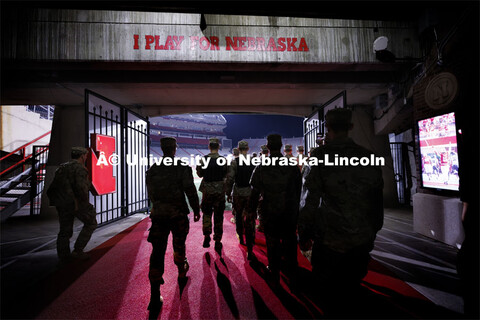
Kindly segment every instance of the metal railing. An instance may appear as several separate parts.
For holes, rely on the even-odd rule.
[[[33,153],[28,155],[26,155],[26,148],[28,147],[39,140],[43,138],[51,133],[51,131],[49,131],[44,134],[23,145],[6,155],[1,158],[0,157],[0,162],[8,161],[7,159],[13,156],[18,152],[20,152],[20,157],[21,155],[22,159],[9,167],[0,172],[0,177],[8,174],[21,165],[22,165],[22,170],[21,172],[25,171],[25,167],[26,163],[33,155]]]
[[[26,106],[26,111],[33,112],[39,114],[41,119],[52,120],[53,120],[54,110],[54,106],[50,105],[30,105]]]
[[[32,167],[35,170],[31,170],[30,185],[30,215],[40,214],[41,204],[41,196],[45,185],[46,167],[48,159],[49,147],[48,145],[46,146],[33,146],[32,161]]]

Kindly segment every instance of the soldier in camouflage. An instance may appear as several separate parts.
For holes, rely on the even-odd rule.
[[[240,154],[240,152],[239,148],[233,148],[232,152],[234,159],[234,160],[238,158]],[[231,223],[236,224],[236,212],[235,207],[233,207],[232,212],[233,217],[230,219]]]
[[[82,147],[73,147],[71,151],[71,161],[61,164],[55,173],[54,179],[47,192],[50,201],[50,205],[56,206],[59,219],[60,229],[57,239],[57,253],[61,263],[67,262],[72,258],[76,258],[84,260],[89,258],[88,254],[84,253],[83,251],[97,226],[96,213],[93,205],[89,203],[89,191],[91,184],[88,171],[85,166],[85,162],[88,154],[88,150]],[[84,225],[74,245],[74,251],[70,253],[70,239],[73,234],[73,226],[75,217],[82,221]]]
[[[247,256],[248,260],[253,260],[255,257],[253,253],[253,247],[255,239],[255,226],[256,212],[250,212],[246,210],[251,191],[250,180],[255,167],[239,161],[237,157],[230,167],[226,181],[226,187],[227,201],[231,203],[233,198],[233,206],[236,212],[236,231],[241,245],[247,244]],[[246,159],[249,148],[247,141],[242,140],[238,143],[238,147],[240,154],[239,156]],[[243,238],[245,233],[245,243]]]
[[[277,163],[273,165],[264,166],[260,165],[256,167],[253,173],[251,181],[252,191],[248,206],[248,210],[252,211],[257,208],[259,197],[263,195],[262,211],[263,215],[264,231],[266,239],[268,261],[269,265],[268,267],[273,285],[278,286],[279,276],[281,265],[282,255],[285,260],[286,264],[284,271],[290,279],[291,284],[295,283],[297,271],[297,242],[296,231],[299,203],[301,188],[301,175],[296,165],[292,166],[288,165],[282,166]],[[270,152],[270,157],[278,159],[284,158],[280,151],[282,146],[281,136],[277,134],[272,134],[267,137],[267,145]]]
[[[300,145],[298,146],[297,147],[297,160],[298,166],[301,172],[303,172],[303,166],[301,162],[301,159],[306,159],[306,156],[304,154],[304,146]]]
[[[151,299],[148,309],[152,312],[157,311],[161,306],[163,300],[160,294],[160,285],[164,283],[164,260],[169,234],[172,233],[172,240],[174,256],[174,262],[178,269],[178,279],[185,278],[189,267],[185,246],[186,238],[189,232],[189,222],[188,215],[190,211],[185,199],[186,194],[194,213],[194,221],[198,221],[200,217],[200,210],[198,194],[194,182],[191,167],[184,165],[167,165],[162,162],[151,167],[147,172],[146,181],[149,198],[153,205],[150,215],[152,223],[147,240],[152,244],[152,252],[150,257],[149,278],[151,289]],[[174,158],[176,150],[176,139],[171,137],[165,137],[160,140],[161,147],[165,158]]]
[[[285,157],[289,158],[294,157],[292,153],[292,145],[290,144],[286,144],[284,149],[285,155]]]
[[[240,151],[239,148],[233,148],[232,153],[235,158],[236,158],[240,155]]]
[[[262,145],[261,148],[261,155],[266,156],[268,156],[269,152],[269,150],[267,146],[268,145]]]
[[[376,233],[380,230],[383,224],[383,181],[381,168],[372,166],[325,166],[321,165],[312,166],[305,183],[307,193],[303,209],[301,208],[298,225],[300,248],[306,250],[310,249],[313,239],[312,262],[313,271],[320,282],[319,286],[325,289],[325,294],[337,311],[346,310],[345,305],[335,305],[339,301],[349,300],[342,295],[353,293],[359,288],[360,282],[367,272],[367,266],[370,258],[369,253],[373,248]],[[327,154],[332,160],[336,154],[340,157],[370,157],[372,152],[358,145],[348,137],[348,131],[354,126],[351,122],[352,114],[350,110],[341,108],[328,111],[326,118],[326,127],[328,131],[326,138],[326,144],[315,149],[311,156],[323,160]]]
[[[197,166],[196,170],[199,177],[203,178],[199,189],[202,193],[201,209],[203,213],[203,230],[204,238],[203,247],[210,247],[212,228],[212,214],[214,221],[214,232],[215,250],[220,254],[222,247],[223,225],[225,205],[225,181],[228,169],[228,165],[222,165],[218,164],[217,159],[221,157],[218,151],[220,147],[220,142],[218,138],[209,138],[209,147],[210,153],[204,157],[205,164],[208,160],[208,166],[205,170],[201,166]]]
[[[262,210],[263,196],[260,196],[260,198],[258,202],[257,215],[258,220],[259,224],[255,227],[258,231],[263,233],[264,231],[263,214]],[[263,145],[262,144],[261,149],[260,157],[267,157],[269,153],[269,151],[267,147],[267,145]]]

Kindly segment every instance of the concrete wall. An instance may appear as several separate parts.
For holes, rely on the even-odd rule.
[[[384,207],[394,207],[398,205],[398,201],[396,185],[394,178],[393,162],[390,150],[388,135],[375,135],[371,106],[354,106],[353,109],[352,119],[354,126],[349,135],[355,142],[372,151],[376,154],[376,156],[384,157],[386,165],[382,168],[384,183],[384,188],[383,192],[384,196]]]
[[[478,195],[478,160],[470,162],[471,159],[478,159],[479,133],[478,129],[479,109],[479,98],[478,94],[479,82],[478,72],[479,68],[478,30],[478,11],[477,16],[469,14],[467,18],[459,16],[451,16],[435,24],[438,39],[443,39],[441,56],[443,60],[439,61],[438,45],[433,42],[426,49],[427,55],[425,65],[432,66],[427,69],[422,77],[417,80],[413,88],[414,124],[418,120],[451,112],[455,112],[457,130],[461,128],[462,134],[459,140],[460,184],[462,190],[462,179],[474,181],[470,184],[464,183],[469,188],[474,188],[475,191],[466,190]],[[441,193],[436,190],[418,187],[418,192],[414,197],[414,223],[415,231],[452,245],[461,243],[464,232],[460,222],[461,203],[459,199],[460,193],[448,192]],[[427,102],[426,98],[430,95],[435,76],[445,72],[452,74],[458,82],[456,89],[451,85],[446,92],[442,92],[442,99]],[[416,153],[416,176],[421,178],[421,167],[418,147]],[[472,46],[472,38],[477,41]],[[447,98],[455,97],[445,103]],[[445,193],[448,197],[438,196]],[[414,138],[418,141],[418,135]]]
[[[414,231],[426,236],[459,248],[464,239],[464,233],[461,219],[462,209],[463,205],[459,198],[443,197],[441,196],[418,193],[413,196],[413,205]]]
[[[1,128],[0,137],[0,150],[4,151],[8,153],[48,132],[52,129],[52,120],[41,119],[39,114],[27,111],[25,106],[0,106],[0,124]],[[46,145],[50,143],[50,135],[48,135],[34,143],[34,145]],[[26,150],[27,155],[32,153],[32,146],[28,146]]]
[[[71,106],[65,107],[61,106],[57,106],[55,110],[52,129],[51,146],[49,157],[49,165],[57,166],[62,163],[70,160],[70,151],[73,146],[85,146],[85,106]]]
[[[74,146],[85,146],[85,106],[70,106],[66,107],[60,106],[56,106],[54,116],[50,145],[48,164],[46,168],[45,187],[42,196],[41,215],[52,215],[56,214],[55,208],[49,206],[49,200],[46,191],[53,179],[55,171],[61,163],[68,162],[71,158],[71,148]]]
[[[241,62],[346,63],[377,62],[373,48],[373,42],[379,36],[387,36],[390,40],[389,49],[399,57],[418,56],[419,50],[415,26],[410,22],[397,22],[274,17],[219,15],[206,15],[207,28],[202,32],[200,28],[200,15],[171,13],[70,10],[36,9],[24,9],[5,15],[8,20],[2,31],[2,37],[7,42],[15,45],[2,46],[3,57],[8,59],[80,61],[148,61]],[[270,40],[275,44],[269,47]],[[373,31],[378,25],[378,32]]]

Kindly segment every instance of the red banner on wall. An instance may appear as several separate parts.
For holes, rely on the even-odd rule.
[[[114,154],[116,146],[115,137],[97,134],[91,134],[90,138],[91,140],[91,147],[87,163],[88,168],[91,175],[92,189],[92,193],[97,196],[116,192],[116,180],[113,174],[113,167],[109,161],[98,161],[101,156],[104,159],[111,159],[111,156]]]

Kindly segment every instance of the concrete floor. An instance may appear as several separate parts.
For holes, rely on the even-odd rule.
[[[458,249],[413,232],[413,214],[411,209],[385,209],[385,215],[384,226],[377,236],[375,247],[371,255],[403,280],[436,304],[459,313],[463,313],[463,301],[460,295],[459,279],[456,272],[456,256]],[[28,287],[56,270],[58,261],[56,255],[55,244],[58,231],[58,222],[55,216],[48,217],[32,216],[26,210],[18,213],[1,224],[1,277],[2,297],[13,291]],[[142,214],[135,214],[119,221],[98,228],[94,233],[86,249],[88,251],[96,247],[136,223],[149,216]],[[75,239],[81,226],[80,222],[76,221],[73,238]]]
[[[413,231],[413,214],[411,209],[386,209],[383,229],[378,234],[371,256],[396,274],[398,278],[404,281],[435,303],[448,309],[463,314],[463,300],[460,296],[460,284],[456,269],[456,257],[458,249],[419,234]]]

